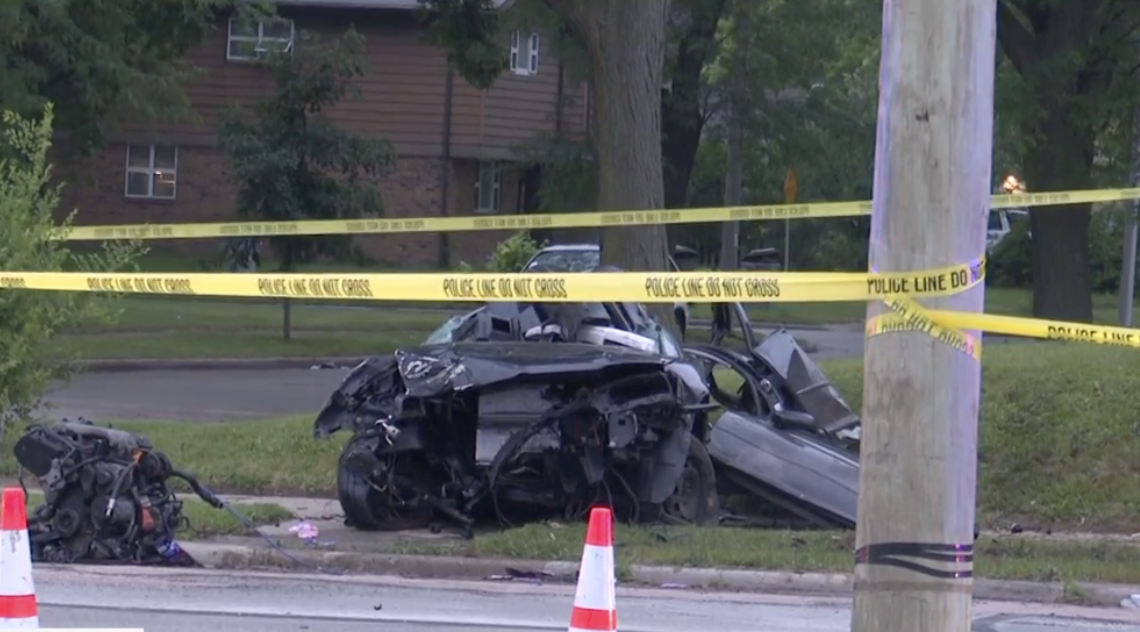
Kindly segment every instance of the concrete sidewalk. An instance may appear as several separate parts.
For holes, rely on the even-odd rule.
[[[513,574],[517,581],[573,582],[577,571],[577,562],[414,555],[399,554],[413,544],[458,542],[460,537],[447,531],[361,532],[344,526],[340,504],[334,499],[239,496],[224,497],[239,511],[244,503],[275,503],[290,510],[296,516],[293,521],[259,527],[260,534],[183,542],[183,547],[200,562],[212,568],[266,568],[324,572],[329,574],[358,573],[444,579],[509,579]],[[846,596],[852,592],[852,577],[848,574],[633,565],[622,569],[625,583],[695,589]],[[1140,587],[1113,584],[1013,581],[976,579],[973,592],[977,599],[1047,603],[1068,602],[1078,593],[1082,604],[1118,607],[1140,591]],[[289,529],[305,521],[320,531],[315,543],[304,541]],[[1059,539],[1107,539],[1093,534],[1024,534],[1028,537]],[[1110,536],[1110,540],[1140,544],[1140,537]]]

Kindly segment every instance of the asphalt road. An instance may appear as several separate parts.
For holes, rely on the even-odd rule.
[[[387,577],[342,577],[150,569],[39,567],[35,574],[43,627],[135,627],[157,632],[200,632],[205,629],[250,632],[317,630],[324,632],[419,632],[475,628],[487,632],[544,632],[566,629],[572,602],[573,587],[502,583],[413,580]],[[843,599],[732,593],[700,593],[678,590],[618,588],[618,614],[622,632],[698,632],[715,629],[719,632],[846,632],[850,627],[850,601]],[[1140,632],[1137,613],[1120,609],[1095,610],[1073,607],[979,602],[975,607],[975,632]]]
[[[94,421],[135,419],[193,421],[231,421],[316,413],[347,372],[343,369],[306,370],[302,369],[276,370],[158,370],[127,372],[89,373],[75,376],[70,383],[49,395],[47,415],[52,419],[85,417]]]

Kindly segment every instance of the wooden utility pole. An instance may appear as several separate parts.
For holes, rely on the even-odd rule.
[[[980,363],[925,334],[907,331],[873,337],[866,341],[862,447],[853,622],[853,632],[960,632],[970,629]],[[983,256],[990,194],[996,13],[995,0],[885,0],[870,259],[873,272],[921,270],[969,262]],[[981,287],[945,299],[923,301],[927,306],[964,311],[982,311],[985,290]],[[870,304],[868,318],[887,311],[882,303]]]

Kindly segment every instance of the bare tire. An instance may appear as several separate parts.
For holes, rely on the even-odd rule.
[[[705,446],[701,441],[694,437],[690,440],[688,454],[682,473],[672,494],[662,503],[660,513],[662,521],[673,524],[698,525],[712,525],[719,521],[720,507],[714,466]]]
[[[400,501],[408,499],[379,491],[357,470],[345,462],[345,454],[349,453],[350,441],[338,462],[337,479],[338,497],[345,516],[345,524],[356,529],[367,531],[392,531],[425,528],[432,522],[432,509],[421,504],[409,504]],[[399,474],[405,477],[416,477],[424,475],[417,463],[421,460],[413,453],[400,453],[394,462]]]

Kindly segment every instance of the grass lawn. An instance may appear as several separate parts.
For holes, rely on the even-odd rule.
[[[86,359],[135,358],[301,357],[353,356],[389,352],[400,346],[419,343],[447,317],[439,313],[396,311],[379,307],[344,307],[298,304],[292,305],[292,340],[284,340],[282,333],[282,303],[252,300],[236,302],[207,299],[180,300],[163,297],[127,296],[120,301],[121,314],[116,323],[58,334],[56,341],[66,350]]]
[[[333,497],[335,490],[335,470],[342,443],[349,438],[347,434],[338,434],[330,440],[318,441],[312,437],[312,416],[225,423],[150,421],[131,421],[111,422],[114,427],[143,434],[151,439],[156,447],[169,455],[177,467],[195,474],[200,480],[218,493],[261,495],[287,495]],[[20,434],[11,430],[0,444],[0,477],[15,477],[19,471],[11,448]],[[172,487],[180,491],[187,489],[180,480],[171,480]]]
[[[249,533],[249,529],[230,512],[216,509],[196,498],[190,498],[184,495],[179,497],[184,500],[183,515],[188,519],[189,527],[179,535],[187,539],[201,539],[206,537],[224,535],[241,535]],[[274,524],[294,518],[293,513],[282,506],[270,503],[242,503],[233,506],[256,526]],[[28,512],[44,502],[42,492],[30,488],[27,498]]]
[[[818,531],[788,531],[738,528],[632,527],[617,524],[615,533],[616,555],[620,578],[624,567],[637,564],[650,565],[758,569],[783,569],[804,572],[851,572],[853,562],[854,534],[850,532]],[[1140,582],[1140,544],[1123,542],[1083,542],[1035,539],[1015,536],[982,536],[976,544],[975,572],[983,578],[1016,580],[1130,583]],[[404,544],[400,552],[416,554],[442,554],[575,562],[581,559],[585,527],[580,524],[567,525],[539,523],[479,536],[466,542]]]

